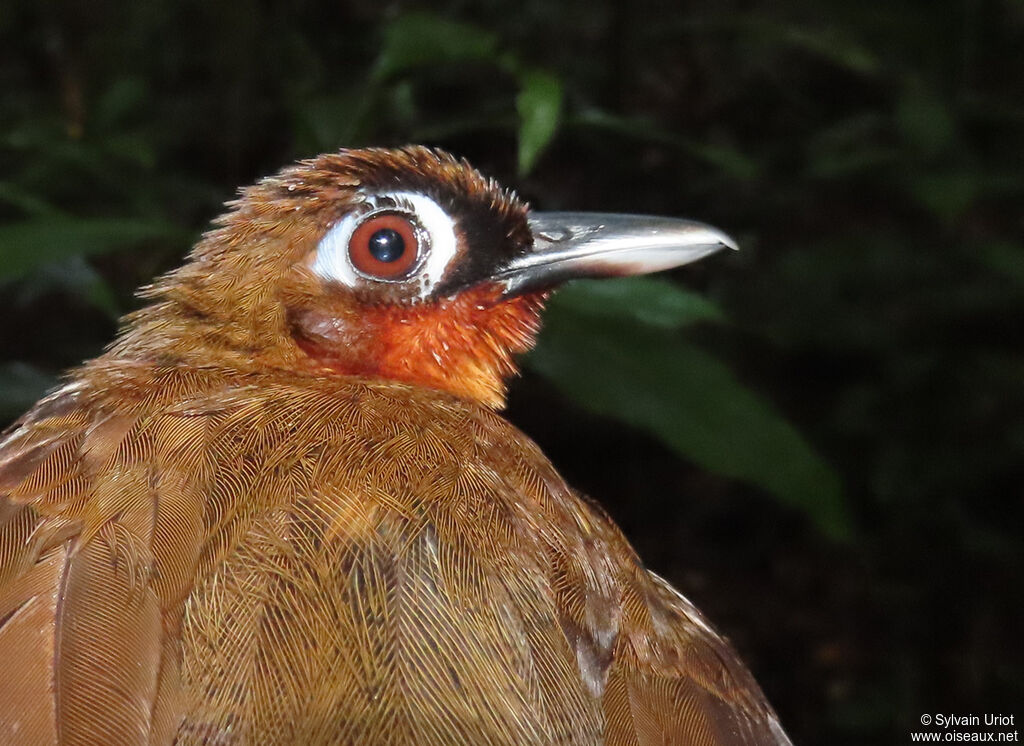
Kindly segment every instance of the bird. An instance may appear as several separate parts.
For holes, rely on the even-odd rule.
[[[299,162],[242,190],[181,265],[142,290],[143,305],[124,319],[118,337],[101,355],[83,364],[1,435],[0,460],[0,743],[9,744],[689,744],[693,746],[790,744],[777,716],[733,647],[680,592],[647,568],[604,510],[569,486],[534,442],[501,416],[509,379],[536,338],[545,301],[559,285],[573,278],[632,275],[680,266],[734,244],[725,233],[692,220],[536,210],[464,161],[436,148],[344,149]]]

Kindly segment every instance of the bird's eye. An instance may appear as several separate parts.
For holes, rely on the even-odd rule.
[[[396,279],[408,274],[417,264],[420,252],[420,247],[416,228],[407,217],[394,213],[374,214],[355,228],[349,242],[348,251],[353,266],[364,275],[387,280]]]

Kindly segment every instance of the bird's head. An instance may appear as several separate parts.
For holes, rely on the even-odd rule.
[[[412,148],[349,150],[301,162],[247,189],[194,249],[189,261],[144,292],[156,302],[135,314],[111,355],[246,369],[272,367],[324,374],[385,378],[444,390],[498,408],[504,403],[505,379],[515,372],[514,356],[532,347],[545,297],[554,286],[574,277],[630,275],[675,267],[732,244],[727,236],[703,224],[680,220],[580,213],[537,213],[464,162],[437,150]]]

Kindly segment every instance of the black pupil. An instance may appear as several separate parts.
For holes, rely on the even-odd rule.
[[[369,251],[372,257],[381,263],[390,263],[399,259],[405,251],[405,242],[402,236],[396,231],[390,228],[383,228],[374,232],[369,239]]]

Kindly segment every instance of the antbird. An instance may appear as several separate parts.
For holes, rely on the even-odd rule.
[[[570,489],[535,444],[498,415],[515,356],[532,346],[545,298],[555,285],[573,277],[635,274],[678,266],[731,244],[723,233],[691,221],[534,211],[463,162],[437,150],[347,150],[304,161],[250,187],[195,247],[187,263],[142,292],[150,304],[128,317],[118,340],[10,427],[0,445],[0,742],[6,744],[789,744],[776,717],[744,665],[689,601],[644,566],[610,518]]]

